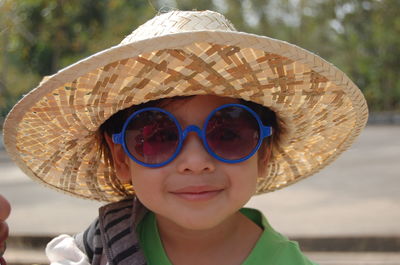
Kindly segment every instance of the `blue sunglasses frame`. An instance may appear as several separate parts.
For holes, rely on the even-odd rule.
[[[272,126],[264,126],[258,114],[254,112],[251,108],[241,104],[225,104],[213,110],[207,117],[201,130],[197,125],[189,125],[183,130],[175,116],[169,112],[163,109],[155,107],[144,108],[131,114],[125,122],[121,132],[112,135],[112,139],[115,144],[121,144],[125,152],[132,160],[141,165],[152,168],[162,167],[175,159],[181,151],[183,144],[187,136],[191,132],[196,132],[201,140],[205,148],[210,155],[220,161],[227,163],[238,163],[247,160],[257,152],[261,145],[263,139],[272,135]],[[141,161],[136,158],[129,152],[125,139],[125,134],[129,124],[134,117],[145,111],[159,111],[166,114],[175,124],[178,130],[178,136],[179,138],[177,147],[171,158],[161,163],[155,164],[149,164]],[[259,127],[259,134],[260,136],[257,144],[253,151],[249,154],[242,158],[233,160],[224,159],[213,152],[207,142],[205,129],[209,121],[217,111],[229,107],[237,107],[247,110],[256,120]]]

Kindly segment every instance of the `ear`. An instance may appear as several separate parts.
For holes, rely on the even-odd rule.
[[[260,177],[266,175],[269,161],[270,161],[272,154],[272,145],[273,144],[269,143],[263,148],[267,149],[263,152],[258,152],[259,156],[260,155],[262,156],[258,158],[258,173]]]
[[[123,149],[122,145],[118,144],[116,144],[113,142],[111,137],[106,133],[104,133],[104,136],[109,147],[112,157],[115,171],[118,178],[122,183],[131,183],[131,177],[129,164],[130,162],[130,158],[128,157]]]

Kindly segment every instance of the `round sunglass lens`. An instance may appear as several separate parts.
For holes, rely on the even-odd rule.
[[[259,141],[260,135],[260,131],[258,123],[254,116],[250,112],[243,108],[231,106],[219,110],[211,117],[206,126],[206,137],[207,143],[213,152],[220,157],[227,160],[237,160],[245,157],[251,153],[256,147]]]
[[[167,114],[156,110],[148,110],[140,113],[133,117],[126,130],[125,136],[125,140],[129,153],[139,161],[148,164],[159,164],[165,162],[174,155],[179,143],[179,132],[176,124]]]

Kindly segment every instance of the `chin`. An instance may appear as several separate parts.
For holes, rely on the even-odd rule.
[[[210,213],[198,214],[189,213],[186,215],[182,215],[176,216],[175,220],[172,220],[174,223],[183,228],[190,230],[206,230],[214,228],[220,225],[225,222],[228,218],[228,214],[227,216],[221,215],[220,217],[219,215],[214,213]]]
[[[188,230],[199,231],[204,230],[208,230],[214,228],[220,224],[221,222],[216,221],[212,221],[208,220],[207,221],[201,220],[196,220],[198,221],[190,222],[184,222],[180,221],[177,225]]]

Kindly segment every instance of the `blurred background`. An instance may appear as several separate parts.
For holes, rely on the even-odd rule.
[[[283,190],[256,197],[249,202],[249,206],[260,208],[277,230],[292,238],[299,240],[304,249],[321,264],[400,264],[400,126],[400,0],[394,0],[78,0],[0,0],[0,130],[6,115],[16,102],[38,84],[43,76],[53,74],[64,67],[97,52],[117,44],[135,28],[158,13],[172,9],[189,10],[213,10],[223,13],[239,30],[284,40],[312,51],[344,71],[362,90],[368,102],[370,113],[369,124],[352,148],[326,169],[312,177]],[[62,233],[75,233],[85,228],[96,215],[100,203],[80,200],[46,189],[27,178],[8,158],[0,139],[0,192],[9,199],[14,209],[9,220],[11,228],[11,237],[7,254],[11,264],[44,263],[43,246],[52,236]]]
[[[372,112],[391,112],[400,110],[400,80],[397,76],[400,72],[400,0],[200,0],[30,0],[18,1],[0,0],[0,117],[4,117],[17,100],[25,93],[37,85],[43,75],[49,75],[66,66],[96,52],[117,44],[136,27],[154,16],[158,10],[163,11],[174,9],[190,10],[194,9],[201,10],[209,9],[219,11],[232,21],[238,30],[264,35],[294,43],[319,55],[340,68],[360,87],[367,99]]]

